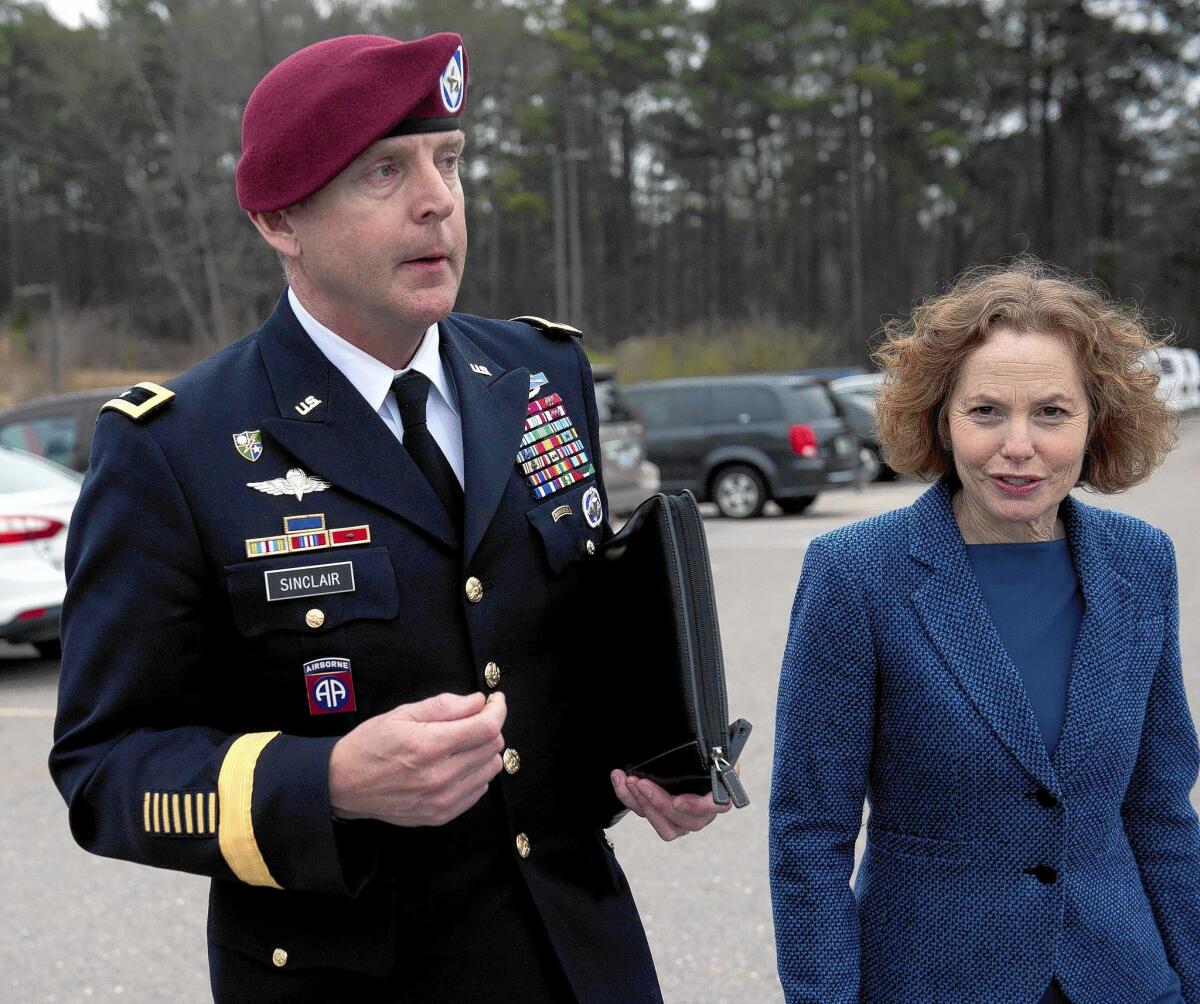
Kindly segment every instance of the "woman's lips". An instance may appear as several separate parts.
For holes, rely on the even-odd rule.
[[[1037,478],[1026,478],[1017,476],[993,475],[991,478],[996,487],[1003,493],[1010,496],[1018,497],[1030,494],[1039,487],[1043,479]]]

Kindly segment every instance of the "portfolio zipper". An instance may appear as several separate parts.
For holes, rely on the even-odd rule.
[[[749,803],[748,796],[726,754],[724,735],[728,728],[727,697],[715,606],[712,612],[712,621],[706,632],[696,605],[702,586],[715,596],[702,525],[689,526],[698,519],[693,496],[691,506],[687,506],[682,500],[668,496],[667,526],[679,582],[687,581],[690,588],[684,608],[685,628],[690,663],[694,667],[697,651],[718,665],[715,709],[709,694],[700,691],[697,672],[689,673],[701,745],[701,754],[710,773],[713,796],[719,805],[731,801],[739,808]],[[686,544],[692,530],[699,546],[694,551],[701,556],[702,566],[685,568],[672,516],[677,517],[680,535]]]

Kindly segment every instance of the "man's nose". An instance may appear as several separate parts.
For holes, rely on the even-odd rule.
[[[412,211],[415,219],[419,222],[427,221],[431,217],[439,220],[448,217],[454,210],[456,205],[453,191],[446,177],[433,162],[423,166],[413,178],[414,192]]]

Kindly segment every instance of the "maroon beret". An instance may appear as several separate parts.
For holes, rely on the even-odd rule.
[[[259,82],[247,101],[242,124],[242,155],[236,171],[238,202],[248,212],[277,210],[292,205],[319,190],[375,141],[392,134],[454,130],[465,107],[467,64],[461,38],[453,33],[441,33],[408,42],[372,35],[343,36],[313,44],[284,59]]]

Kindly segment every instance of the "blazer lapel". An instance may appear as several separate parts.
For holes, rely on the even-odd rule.
[[[469,563],[482,540],[496,512],[515,465],[528,407],[529,371],[523,367],[506,371],[477,347],[455,324],[452,317],[441,322],[443,358],[451,372],[459,400],[463,434],[466,504],[465,511],[464,560]]]
[[[1111,719],[1113,704],[1126,685],[1125,676],[1134,628],[1133,620],[1134,598],[1132,585],[1114,570],[1107,557],[1114,544],[1098,524],[1090,507],[1069,497],[1063,513],[1067,536],[1084,600],[1084,613],[1072,659],[1065,721],[1053,762],[1060,776],[1066,777],[1085,760],[1093,741],[1103,733]]]
[[[928,636],[967,696],[997,738],[1040,785],[1061,796],[1060,787],[1048,755],[1024,685],[993,624],[950,506],[950,489],[943,482],[928,490],[913,506],[917,526],[909,553],[932,571],[929,577],[913,594],[913,602]]]
[[[258,344],[281,417],[264,418],[261,430],[300,462],[308,473],[328,479],[336,488],[355,494],[411,523],[448,546],[454,546],[457,537],[448,515],[429,483],[380,418],[358,392],[315,346],[292,313],[285,294],[261,332]]]

